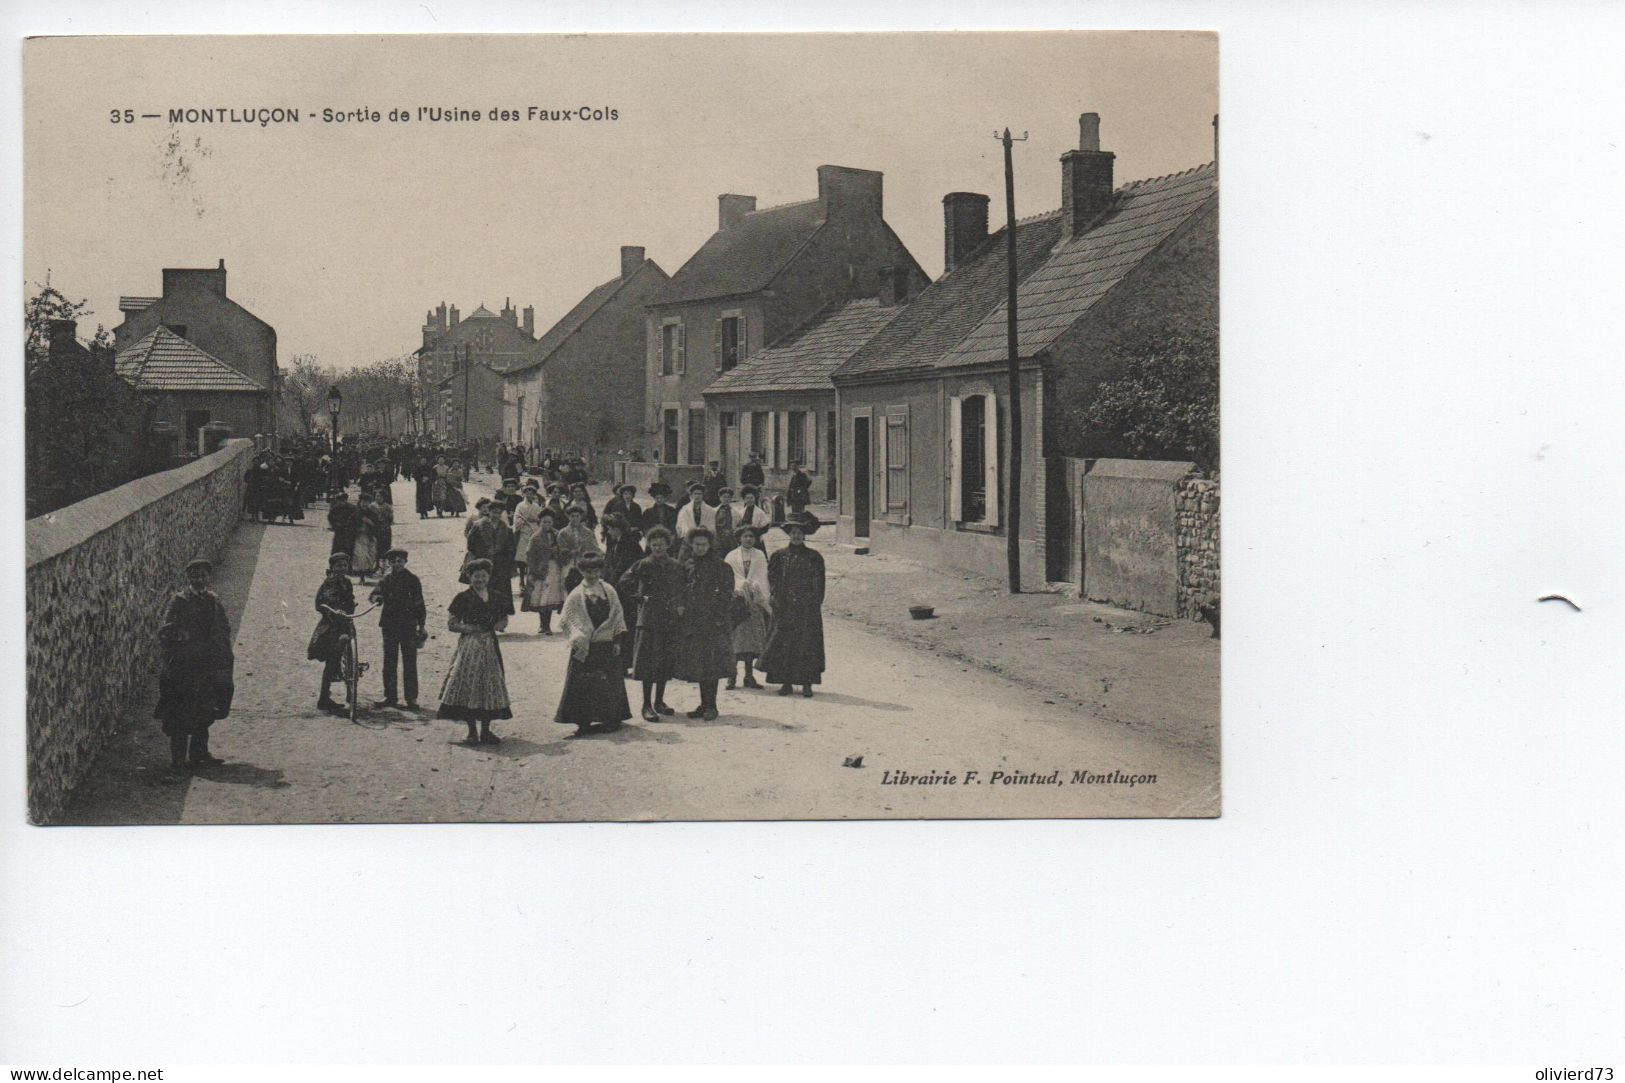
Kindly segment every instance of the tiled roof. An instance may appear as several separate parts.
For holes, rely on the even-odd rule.
[[[792,259],[824,224],[823,205],[817,199],[746,213],[737,225],[718,231],[677,271],[651,301],[653,305],[673,304],[753,292],[766,286]]]
[[[481,304],[476,310],[467,317],[468,319],[481,318],[487,318],[498,319],[498,316],[487,309]]]
[[[706,394],[725,393],[818,390],[833,390],[830,375],[905,309],[901,306],[884,306],[872,298],[830,306],[801,327],[716,379],[706,390]]]
[[[969,259],[928,287],[891,322],[836,371],[838,377],[934,367],[942,357],[978,325],[994,305],[1001,303],[1007,291],[1006,231],[1001,229],[980,246]],[[1032,273],[1059,239],[1061,226],[1059,211],[1016,223],[1017,279]]]
[[[126,313],[133,313],[146,309],[160,299],[156,297],[134,296],[120,296],[119,303],[119,310]]]
[[[1117,191],[1113,205],[1099,222],[1081,236],[1056,244],[1045,263],[1020,283],[1017,300],[1019,353],[1023,357],[1034,357],[1057,339],[1213,196],[1216,190],[1214,169],[1211,164],[1168,176],[1136,182]],[[957,366],[996,362],[1007,357],[1006,303],[1002,299],[969,335],[939,360],[941,366]]]
[[[115,356],[116,373],[140,391],[229,391],[264,392],[268,389],[165,327],[161,326]]]
[[[542,364],[619,291],[622,286],[631,281],[637,272],[632,275],[615,278],[596,287],[562,317],[537,340],[537,345],[530,350],[525,360],[504,370],[508,373],[528,370]],[[652,265],[653,261],[646,260],[645,265]]]
[[[1210,164],[1172,175],[1136,182],[1116,190],[1113,205],[1093,228],[1077,238],[1062,240],[1060,211],[1017,222],[1018,338],[1021,357],[1033,357],[1050,345],[1216,193],[1214,166]],[[998,231],[963,264],[933,283],[894,321],[836,371],[837,378],[1003,361],[1007,355],[1006,304],[1007,288],[1005,230]]]

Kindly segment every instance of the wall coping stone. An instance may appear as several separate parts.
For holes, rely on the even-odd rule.
[[[235,438],[225,442],[217,452],[177,467],[146,476],[27,521],[25,551],[27,568],[31,569],[80,545],[96,535],[114,527],[134,513],[181,490],[221,468],[232,459],[253,449],[254,441],[247,438]]]

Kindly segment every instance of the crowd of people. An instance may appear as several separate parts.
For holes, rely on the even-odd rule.
[[[281,499],[302,509],[325,491],[331,542],[327,572],[315,595],[316,623],[306,654],[323,665],[317,708],[336,715],[348,712],[333,696],[347,637],[355,636],[358,586],[366,588],[382,633],[384,698],[373,705],[420,710],[417,655],[428,638],[428,614],[421,582],[409,568],[409,553],[394,544],[393,480],[411,478],[419,518],[463,518],[464,553],[446,627],[459,638],[440,688],[437,717],[466,724],[470,745],[501,743],[492,724],[513,717],[500,642],[517,612],[535,613],[539,635],[567,637],[569,650],[554,720],[583,735],[619,726],[635,716],[626,681],[642,692],[637,717],[654,724],[678,712],[666,699],[671,682],[694,684],[697,702],[685,715],[709,721],[719,718],[718,686],[812,696],[825,668],[821,609],[825,591],[824,558],[805,542],[821,525],[792,481],[790,511],[777,515],[763,502],[759,463],[746,464],[737,496],[712,463],[676,502],[668,485],[618,485],[600,510],[592,505],[585,462],[553,451],[528,460],[522,447],[354,440],[341,444],[336,458],[328,444],[291,442],[257,457],[248,479],[258,515]],[[208,751],[208,727],[230,709],[231,637],[223,609],[208,587],[212,566],[201,558],[188,566],[188,586],[170,601],[159,636],[166,653],[158,708],[177,770],[220,762]],[[468,506],[463,488],[469,472],[482,465],[501,478],[497,492]]]

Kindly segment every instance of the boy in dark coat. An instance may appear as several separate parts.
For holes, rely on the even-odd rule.
[[[224,762],[209,752],[208,731],[213,721],[226,717],[232,698],[233,651],[230,624],[219,598],[209,589],[212,563],[199,557],[186,565],[188,588],[171,596],[158,634],[163,656],[155,716],[161,720],[163,731],[169,737],[172,771]]]
[[[406,568],[408,553],[401,549],[392,549],[386,555],[389,570],[370,594],[371,600],[381,606],[380,627],[382,631],[384,658],[383,666],[384,700],[374,704],[378,707],[397,707],[397,673],[399,668],[404,679],[404,691],[408,709],[417,709],[418,686],[417,655],[419,639],[426,635],[426,608],[420,580]]]
[[[718,717],[716,698],[719,682],[735,673],[735,661],[732,647],[734,572],[716,552],[714,535],[708,527],[700,526],[688,534],[689,554],[683,562],[683,593],[678,645],[674,675],[677,679],[696,682],[700,695],[700,705],[687,713],[689,718],[713,721]]]
[[[671,537],[675,537],[677,522],[677,509],[668,502],[671,494],[670,486],[663,482],[654,482],[648,490],[653,504],[643,512],[642,531],[646,537],[655,526],[661,526]]]

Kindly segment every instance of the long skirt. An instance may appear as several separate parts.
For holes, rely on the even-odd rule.
[[[464,721],[481,721],[512,718],[505,682],[505,671],[495,632],[461,633],[440,693],[440,705],[436,717]]]
[[[563,573],[560,564],[556,561],[549,561],[544,572],[531,571],[522,604],[523,611],[538,612],[547,607],[557,608],[562,606],[566,596],[563,587]]]
[[[368,575],[376,571],[378,566],[378,541],[371,533],[357,533],[352,552],[350,573],[360,575]]]
[[[556,723],[578,725],[613,723],[630,719],[632,715],[625,687],[622,663],[616,644],[612,642],[591,642],[587,659],[582,661],[571,654],[559,705],[554,719]]]
[[[672,678],[675,666],[676,628],[649,625],[637,627],[634,633],[633,674],[634,679],[649,681],[665,681]]]
[[[682,635],[677,646],[674,676],[678,680],[699,682],[724,679],[735,674],[735,658],[730,634],[726,632],[698,631],[691,630]]]
[[[435,509],[442,511],[446,510],[448,492],[450,487],[443,478],[436,478],[431,485],[431,502]]]
[[[446,512],[456,514],[465,512],[467,507],[463,491],[460,485],[448,484],[446,488],[445,497],[442,508]]]
[[[782,606],[776,610],[770,629],[767,646],[760,659],[759,666],[768,682],[778,684],[820,684],[825,665],[824,642],[821,615],[816,608],[807,608],[797,612]]]
[[[433,511],[435,506],[434,491],[434,486],[433,482],[416,481],[415,498],[416,510],[421,516]]]
[[[766,649],[768,626],[768,612],[765,608],[751,603],[749,615],[734,627],[732,634],[732,649],[736,657],[748,655],[759,655]]]

